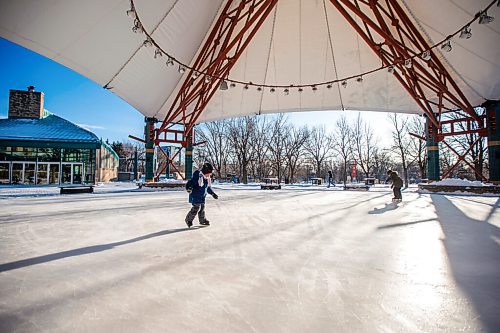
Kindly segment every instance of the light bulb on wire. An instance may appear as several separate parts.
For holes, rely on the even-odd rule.
[[[172,67],[174,64],[173,58],[169,56],[166,62],[167,67]]]
[[[447,42],[441,45],[441,50],[445,51],[446,52],[450,52],[452,49],[451,42],[449,39]]]
[[[472,37],[472,35],[471,30],[469,26],[467,26],[463,28],[460,33],[459,38],[464,39],[468,39]]]
[[[426,51],[422,53],[421,58],[421,59],[425,61],[429,61],[431,58],[431,54],[430,50],[426,50]]]
[[[494,17],[490,16],[488,16],[486,11],[483,11],[480,15],[478,23],[481,24],[488,24],[494,21]]]
[[[134,10],[132,9],[126,11],[127,16],[128,16],[134,19],[136,18],[136,14]]]

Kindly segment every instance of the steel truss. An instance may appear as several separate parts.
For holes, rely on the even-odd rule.
[[[444,136],[466,134],[453,131],[453,122],[440,120],[443,113],[463,111],[468,115],[461,120],[469,123],[476,123],[475,129],[469,129],[467,133],[477,132],[482,136],[486,135],[484,118],[478,115],[465,96],[426,40],[397,0],[329,0],[380,59],[383,66],[394,66],[393,74],[414,100],[437,130],[433,132],[435,141],[443,141]],[[182,138],[177,140],[184,148],[193,144],[189,139],[189,135],[206,106],[258,30],[279,0],[228,0],[184,81],[178,93],[159,128],[155,130],[155,145],[166,141],[160,137],[171,130],[172,125],[179,124],[183,125]],[[443,131],[443,125],[451,125],[452,132]],[[422,57],[427,50],[430,57]],[[464,157],[457,153],[460,160]]]
[[[434,125],[441,131],[440,117],[442,112],[457,109],[462,110],[479,123],[480,120],[474,109],[446,69],[406,13],[397,0],[329,0],[382,61],[383,66],[394,65],[394,76],[407,91]],[[428,50],[430,58],[422,59],[422,54]]]
[[[276,4],[278,0],[244,0],[240,1],[228,0],[222,10],[214,26],[184,81],[178,93],[159,128],[155,132],[155,145],[163,141],[160,136],[165,135],[175,123],[181,123],[183,127],[182,137],[179,141],[184,148],[191,145],[188,134],[192,132],[197,120],[219,87],[223,79],[228,77],[230,71]]]
[[[220,85],[223,79],[227,77],[230,71],[249,43],[276,4],[278,0],[245,0],[239,1],[229,0],[221,12],[217,21],[185,79],[161,126],[157,131],[158,134],[169,128],[174,121],[180,121],[185,127],[185,133],[189,133],[206,106]],[[238,4],[233,6],[233,2]]]

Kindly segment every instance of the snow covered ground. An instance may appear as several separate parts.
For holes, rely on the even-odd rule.
[[[500,198],[496,196],[418,193],[413,187],[403,192],[403,203],[392,204],[390,186],[376,186],[367,191],[344,191],[337,187],[294,185],[275,191],[261,191],[257,185],[215,185],[219,200],[207,199],[207,217],[213,224],[209,227],[187,229],[183,221],[189,207],[185,191],[138,189],[131,183],[111,183],[97,186],[94,194],[59,195],[58,187],[30,188],[0,187],[0,332],[463,332],[499,332],[500,325]]]

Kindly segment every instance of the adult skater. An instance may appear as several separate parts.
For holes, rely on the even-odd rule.
[[[197,169],[193,174],[192,178],[187,184],[186,188],[189,193],[189,201],[192,205],[192,207],[185,218],[185,222],[189,228],[192,226],[193,221],[198,213],[199,225],[211,225],[205,216],[205,198],[207,194],[211,194],[214,199],[218,199],[218,197],[213,191],[211,187],[211,176],[213,169],[212,165],[210,163],[206,163],[201,167],[201,172]]]

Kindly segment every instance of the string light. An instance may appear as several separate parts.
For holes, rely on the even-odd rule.
[[[472,37],[472,35],[471,30],[469,26],[467,26],[463,28],[460,33],[459,38],[464,39],[468,39]]]
[[[150,38],[147,38],[143,43],[144,46],[147,47],[151,47],[153,44]]]
[[[143,32],[142,26],[138,20],[139,19],[135,19],[134,22],[134,28],[133,26],[132,30],[134,33],[142,34]]]
[[[224,80],[222,80],[220,84],[220,90],[228,90],[228,85],[226,81]]]
[[[136,15],[135,10],[131,9],[126,11],[127,16],[131,17],[133,19],[137,18],[136,17]]]
[[[166,62],[166,65],[169,67],[173,66],[174,64],[173,58],[169,56]]]
[[[134,7],[134,1],[131,0],[131,8],[126,11],[126,15],[134,20],[134,24],[132,28],[133,32],[139,34],[145,33],[147,38],[142,45],[146,47],[157,46],[154,55],[155,59],[163,56],[164,52],[168,57],[166,63],[167,67],[171,67],[175,64],[179,65],[178,71],[182,74],[188,69],[192,71],[192,78],[195,79],[201,74],[205,75],[205,83],[211,83],[211,77],[202,72],[200,72],[191,67],[180,62],[161,49],[154,41],[149,33],[145,31],[143,26]],[[487,10],[494,5],[495,0],[485,9],[474,16],[475,17],[459,30],[448,36],[445,40],[435,44],[420,54],[420,58],[425,61],[429,61],[432,57],[431,50],[440,45],[441,51],[450,52],[452,48],[450,39],[458,34],[461,39],[468,39],[472,37],[470,24],[476,21],[480,24],[488,24],[494,21],[495,17],[487,15]],[[303,91],[303,87],[311,86],[313,92],[317,91],[317,85],[321,86],[326,85],[326,89],[331,89],[334,83],[341,82],[342,87],[347,88],[347,80],[356,78],[356,82],[362,82],[364,75],[373,73],[385,68],[391,74],[395,72],[395,68],[394,64],[389,64],[360,74],[330,81],[313,84],[309,84],[297,85],[299,93]],[[261,91],[265,87],[270,87],[270,92],[275,92],[276,88],[284,88],[280,85],[274,86],[263,84],[246,83],[228,78],[221,81],[221,86],[224,82],[227,90],[227,82],[230,82],[230,87],[234,88],[237,83],[244,85],[244,89],[248,90],[250,85],[257,86],[257,91]],[[409,69],[413,67],[412,59],[418,57],[418,54],[404,60],[404,66]],[[286,96],[290,93],[290,89],[286,88],[283,90]],[[500,0],[496,1],[497,7],[500,7]],[[294,88],[294,84],[287,86]],[[219,77],[213,77],[216,79],[223,79]]]
[[[449,39],[447,42],[441,45],[441,50],[445,51],[446,52],[450,52],[452,49],[451,42]]]
[[[486,10],[482,12],[481,13],[479,19],[479,24],[488,24],[494,21],[494,17],[490,16],[487,15],[487,11]]]
[[[409,69],[412,68],[412,59],[410,58],[408,59],[406,59],[404,65],[405,67]]]
[[[274,93],[275,92],[275,88],[273,87],[271,88],[270,89],[270,93]]]
[[[426,51],[422,53],[421,58],[421,59],[425,61],[429,61],[431,58],[431,54],[430,50],[426,50]]]

